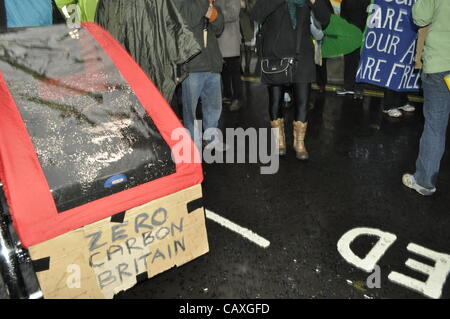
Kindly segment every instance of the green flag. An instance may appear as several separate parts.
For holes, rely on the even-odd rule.
[[[363,38],[363,33],[358,27],[348,22],[344,19],[337,15],[333,14],[328,27],[324,31],[324,35],[322,47],[322,53],[324,58],[331,58],[345,55],[354,51],[362,46]]]

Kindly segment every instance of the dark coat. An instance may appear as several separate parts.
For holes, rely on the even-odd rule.
[[[159,89],[167,101],[171,101],[177,82],[177,65],[182,64],[192,57],[199,53],[201,49],[193,34],[184,21],[178,10],[171,0],[100,0],[97,10],[95,22],[110,32],[126,49]]]
[[[251,18],[249,12],[249,8],[251,8],[255,2],[255,0],[245,0],[246,4],[247,4],[245,8],[241,9],[240,14],[240,27],[242,35],[244,42],[249,42],[253,40],[255,33],[255,27],[254,22]]]
[[[261,54],[263,58],[274,59],[288,57],[297,57],[299,67],[297,68],[295,76],[295,82],[302,83],[310,83],[315,81],[316,77],[316,71],[314,59],[314,48],[310,30],[310,18],[312,10],[316,18],[322,26],[326,26],[329,22],[331,13],[326,3],[327,0],[316,0],[314,6],[307,0],[307,5],[297,8],[297,18],[298,22],[296,31],[293,29],[289,14],[286,0],[258,0],[255,5],[251,8],[250,13],[254,20],[262,25]],[[300,47],[299,52],[297,52],[297,41],[300,41]]]
[[[331,0],[325,0],[327,6],[331,13],[334,13],[334,8],[331,2]]]
[[[340,15],[350,23],[355,25],[363,31],[365,30],[367,18],[368,17],[367,8],[370,4],[372,0],[343,0],[341,4],[341,13]]]
[[[219,12],[218,18],[213,22],[209,24],[208,40],[208,44],[206,48],[204,48],[203,32],[203,18],[207,11],[209,4],[208,0],[175,0],[175,2],[187,24],[195,36],[197,40],[201,45],[201,53],[193,58],[187,63],[184,66],[184,70],[189,73],[194,72],[205,72],[222,73],[223,61],[217,38],[222,34],[224,28],[224,17],[220,8],[221,7],[216,6]]]
[[[54,1],[52,1],[53,13],[53,24],[61,24],[66,22],[66,21],[60,10],[59,10]]]
[[[7,25],[6,20],[6,11],[5,7],[4,0],[0,0],[0,28],[6,28]]]

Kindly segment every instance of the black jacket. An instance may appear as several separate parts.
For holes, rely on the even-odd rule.
[[[355,25],[363,31],[365,30],[367,18],[368,17],[367,8],[370,4],[372,0],[342,0],[341,7],[341,16],[345,19],[350,23]]]
[[[334,9],[332,4],[331,1],[332,0],[327,0],[325,1],[327,6],[331,13],[334,13]]]
[[[66,22],[66,21],[60,10],[59,10],[54,1],[52,1],[53,13],[53,24],[62,24]]]
[[[240,26],[241,32],[244,42],[249,42],[253,40],[254,36],[254,29],[255,25],[253,20],[251,18],[249,12],[250,8],[254,5],[255,1],[256,0],[245,0],[246,4],[246,8],[241,8],[240,15]]]
[[[4,0],[0,0],[0,28],[6,28],[6,11],[5,7]]]
[[[187,24],[190,28],[198,42],[201,44],[201,53],[193,58],[187,63],[184,66],[185,71],[189,73],[194,72],[206,72],[221,73],[223,65],[223,59],[219,47],[217,38],[220,36],[224,28],[224,17],[219,7],[217,7],[219,14],[218,18],[213,22],[209,24],[208,40],[207,47],[204,47],[203,24],[203,18],[207,11],[209,3],[208,0],[174,0]]]
[[[171,0],[100,0],[97,9],[95,22],[107,30],[124,46],[162,93],[167,101],[171,101],[177,82],[177,65],[183,63],[200,52],[201,49],[193,34],[185,23],[179,11]]]
[[[316,75],[316,71],[314,59],[314,48],[310,30],[310,18],[312,10],[316,18],[322,26],[326,26],[329,22],[331,13],[327,4],[327,0],[316,0],[314,6],[307,0],[305,6],[297,8],[297,30],[293,29],[289,15],[287,1],[285,0],[258,0],[255,5],[251,8],[250,12],[254,20],[262,25],[261,47],[261,51],[262,58],[273,59],[296,56],[299,61],[295,76],[295,82],[304,83],[310,83],[315,81]],[[297,41],[300,41],[300,47],[297,53]]]

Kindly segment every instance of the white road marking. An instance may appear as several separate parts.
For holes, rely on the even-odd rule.
[[[428,297],[436,299],[441,298],[443,288],[445,284],[447,277],[450,273],[450,255],[436,252],[413,243],[411,243],[407,246],[407,250],[415,254],[426,258],[433,261],[434,266],[427,265],[412,259],[408,259],[405,264],[409,268],[423,274],[429,276],[425,282],[410,277],[394,271],[390,273],[388,277],[390,281],[410,289],[418,291]]]
[[[40,291],[32,293],[29,297],[29,299],[39,299],[43,298],[43,294],[42,291]]]
[[[383,257],[385,253],[397,239],[396,235],[376,229],[362,227],[352,229],[342,236],[338,242],[337,247],[339,252],[344,259],[351,264],[368,273],[373,272],[378,261]],[[378,241],[363,259],[357,256],[350,247],[353,241],[360,236],[371,236],[378,237]]]
[[[240,235],[250,241],[263,248],[267,248],[270,246],[270,242],[257,234],[246,228],[244,228],[217,214],[209,210],[205,209],[206,217],[211,220],[232,231]]]
[[[407,247],[408,251],[432,261],[433,266],[418,261],[410,258],[405,263],[406,267],[412,270],[423,274],[427,276],[427,281],[422,281],[394,271],[390,272],[388,279],[392,282],[411,290],[416,291],[428,297],[436,299],[441,298],[443,288],[450,273],[450,254],[436,252],[411,242]],[[391,246],[396,241],[397,236],[393,234],[370,228],[355,228],[346,233],[338,242],[338,250],[344,259],[351,264],[367,272],[377,271],[367,279],[367,284],[376,273],[380,274],[380,269],[376,270],[377,264]],[[352,242],[361,235],[380,237],[378,241],[364,259],[362,259],[354,254],[350,247]],[[352,285],[353,281],[347,280],[348,285]],[[368,288],[373,288],[368,284]]]

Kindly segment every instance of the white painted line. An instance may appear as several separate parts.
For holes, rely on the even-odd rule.
[[[42,291],[38,291],[40,292],[35,292],[30,295],[29,298],[30,299],[39,299],[43,298],[43,294]]]
[[[240,235],[250,241],[263,248],[267,248],[271,245],[269,241],[246,228],[244,228],[217,214],[209,210],[205,209],[206,217],[211,220],[236,233]]]

